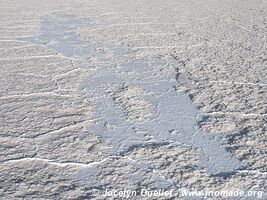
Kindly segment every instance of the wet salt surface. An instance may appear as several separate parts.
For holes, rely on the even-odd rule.
[[[104,139],[112,144],[112,149],[108,153],[112,155],[122,153],[133,146],[149,143],[157,143],[170,142],[199,149],[200,163],[203,167],[207,168],[210,173],[221,175],[229,173],[240,167],[241,163],[230,155],[222,146],[220,138],[210,137],[200,132],[197,128],[197,122],[198,110],[185,95],[180,94],[175,91],[176,82],[172,77],[161,74],[161,77],[150,77],[146,76],[152,69],[143,62],[143,69],[137,69],[142,71],[143,77],[136,77],[127,76],[128,67],[123,66],[119,69],[104,68],[98,70],[94,77],[90,79],[85,87],[87,91],[91,93],[97,103],[96,106],[96,121],[90,128]],[[122,107],[116,104],[114,100],[107,94],[111,87],[116,91],[127,86],[135,86],[143,89],[152,94],[143,96],[144,100],[150,103],[155,110],[152,116],[140,122],[132,122],[128,120]],[[106,130],[105,123],[113,124],[115,128],[111,130]],[[135,130],[142,130],[150,136],[149,138],[141,134],[136,133]],[[132,71],[136,70],[133,64]],[[117,71],[123,71],[126,73],[120,73]]]
[[[175,69],[171,63],[162,63],[157,57],[153,58],[152,64],[139,60],[132,59],[130,56],[130,50],[125,47],[118,46],[106,48],[114,58],[120,59],[123,57],[125,61],[114,67],[110,65],[106,65],[99,67],[95,67],[95,73],[83,82],[80,89],[86,91],[95,107],[94,120],[93,124],[88,129],[92,132],[100,136],[105,141],[111,144],[111,148],[103,153],[107,156],[111,155],[121,155],[134,146],[140,145],[168,143],[174,143],[180,146],[185,146],[198,149],[200,160],[200,165],[206,168],[210,173],[223,176],[227,176],[237,169],[242,167],[242,164],[223,148],[221,139],[219,137],[209,136],[197,129],[197,120],[200,115],[196,107],[187,96],[179,93],[174,89],[177,84],[175,77]],[[45,45],[68,57],[76,59],[77,64],[86,65],[85,60],[90,57],[96,57],[101,60],[107,61],[107,57],[85,42],[81,40],[77,34],[73,31],[73,27],[90,26],[90,24],[72,16],[57,16],[54,18],[44,18],[39,36],[35,38],[25,38],[22,40],[32,43]],[[149,103],[152,110],[149,117],[141,121],[137,121],[129,120],[126,109],[120,104],[116,102],[110,92],[118,92],[128,87],[133,87],[142,88],[143,93],[142,100]],[[93,172],[91,176],[96,176],[97,169],[93,167],[85,171],[87,174]],[[82,171],[78,178],[85,180]],[[140,162],[139,165],[145,168],[146,163]],[[107,128],[107,123],[113,127]],[[141,130],[141,134],[136,132]]]

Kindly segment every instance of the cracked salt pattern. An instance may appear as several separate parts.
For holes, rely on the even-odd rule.
[[[175,69],[171,60],[167,63],[163,63],[156,57],[149,63],[136,59],[131,58],[130,54],[130,50],[125,47],[117,46],[106,48],[117,60],[123,57],[125,61],[118,64],[115,68],[110,65],[98,67],[94,67],[95,73],[80,85],[80,89],[86,91],[95,107],[94,119],[93,124],[88,127],[89,130],[102,138],[106,142],[111,144],[111,148],[105,152],[105,156],[122,155],[133,146],[140,145],[144,145],[153,143],[158,144],[165,142],[174,143],[181,146],[188,146],[199,150],[200,164],[204,167],[211,173],[224,176],[243,166],[238,160],[234,158],[223,148],[220,138],[205,135],[197,129],[197,122],[199,115],[197,108],[192,103],[187,96],[178,93],[175,89],[176,84],[175,75]],[[60,53],[68,57],[79,60],[78,64],[86,65],[85,60],[91,56],[96,57],[104,62],[108,60],[105,56],[96,51],[93,47],[81,40],[73,30],[77,26],[82,26],[82,21],[77,18],[69,16],[57,17],[55,18],[45,18],[42,23],[41,34],[35,38],[24,38],[23,40],[33,43],[44,44]],[[129,119],[127,107],[115,101],[113,96],[109,93],[117,93],[124,90],[129,87],[142,88],[142,91],[147,91],[142,96],[141,100],[148,103],[150,115],[142,121],[134,121]],[[81,172],[79,178],[83,177]],[[147,164],[140,164],[144,167]],[[93,166],[88,171],[92,170]]]

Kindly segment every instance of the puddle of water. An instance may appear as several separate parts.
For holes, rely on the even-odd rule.
[[[100,69],[92,80],[88,80],[88,84],[83,86],[89,92],[100,101],[96,105],[96,112],[99,119],[90,129],[94,132],[99,135],[105,140],[110,142],[113,147],[108,153],[111,155],[120,153],[125,151],[132,146],[144,144],[149,141],[159,143],[171,141],[188,146],[199,149],[201,165],[209,170],[209,172],[214,174],[227,173],[231,172],[240,167],[241,163],[237,160],[231,157],[230,153],[226,152],[218,138],[210,137],[200,132],[197,128],[197,120],[198,110],[192,103],[187,96],[177,93],[174,88],[176,84],[175,80],[171,80],[171,77],[164,77],[165,82],[156,78],[147,76],[141,77],[141,72],[138,77],[133,76],[132,79],[127,76],[127,72],[120,74],[114,69]],[[144,99],[152,104],[153,107],[157,109],[155,114],[150,119],[140,122],[132,122],[128,120],[122,107],[114,102],[112,98],[106,94],[110,87],[106,87],[106,92],[104,86],[111,85],[114,90],[119,90],[124,85],[135,86],[143,88],[153,95],[144,96]],[[139,70],[150,71],[149,67],[145,63],[141,64],[136,65]],[[137,134],[134,130],[143,130],[151,136],[149,140],[141,134]],[[113,124],[115,128],[111,130],[106,130],[105,123]],[[134,65],[125,64],[127,70],[130,65],[134,72]],[[99,97],[99,90],[103,91]],[[123,67],[118,70],[123,71]]]
[[[51,18],[45,17],[43,18],[41,24],[42,24],[39,36],[35,37],[30,37],[19,39],[30,43],[46,45],[49,49],[50,48],[67,57],[70,57],[83,60],[87,58],[87,56],[97,56],[98,54],[95,49],[87,45],[84,45],[84,42],[80,40],[79,35],[72,31],[77,27],[86,26],[90,26],[90,23],[85,23],[81,20],[75,17],[66,15],[67,16],[49,17]]]

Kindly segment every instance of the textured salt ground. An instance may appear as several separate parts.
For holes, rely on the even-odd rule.
[[[163,65],[155,60],[151,66],[136,60],[131,60],[130,56],[123,52],[128,49],[125,47],[110,47],[107,51],[115,52],[114,56],[123,56],[128,62],[114,68],[108,65],[95,70],[94,75],[90,77],[81,89],[89,93],[90,99],[94,102],[96,111],[94,114],[95,119],[88,129],[110,143],[112,150],[109,150],[108,154],[113,155],[119,155],[136,145],[142,145],[148,143],[160,143],[172,141],[180,145],[185,145],[199,149],[201,165],[207,168],[211,173],[224,176],[234,173],[235,170],[242,167],[242,164],[223,149],[221,142],[218,138],[209,138],[199,131],[196,126],[198,113],[196,108],[187,97],[175,91],[176,81],[174,76],[175,70],[171,63]],[[105,60],[105,57],[98,55],[90,45],[79,39],[78,35],[71,31],[71,27],[75,27],[83,25],[91,26],[89,22],[70,16],[53,16],[54,20],[45,17],[42,21],[41,31],[38,38],[25,38],[22,39],[37,44],[45,44],[52,48],[62,55],[83,60],[97,55],[100,60]],[[128,100],[136,100],[135,104],[143,109],[142,101],[146,102],[149,110],[145,113],[140,113],[139,116],[134,116],[137,120],[128,120],[126,114],[130,111],[118,102],[116,102],[116,98],[121,98],[119,90],[128,90],[135,87],[139,96],[127,96]],[[168,68],[168,75],[161,71],[162,68]],[[108,93],[114,93],[119,97],[113,97]],[[107,125],[114,126],[108,131]],[[142,97],[141,93],[150,95]]]
[[[101,108],[97,102],[99,102],[99,98],[103,98],[103,96],[108,96],[106,102],[110,102],[110,99],[114,99],[115,105],[114,102],[110,103],[112,110],[117,113],[125,116],[126,115],[129,121],[134,121],[135,124],[140,124],[138,117],[141,115],[140,119],[143,120],[141,116],[146,116],[147,120],[151,119],[151,112],[154,116],[153,109],[155,106],[154,102],[149,98],[153,98],[153,95],[158,97],[157,93],[162,93],[161,89],[155,89],[157,83],[149,85],[146,82],[145,87],[143,81],[138,80],[137,82],[134,78],[139,76],[132,72],[128,69],[132,65],[137,65],[141,68],[143,67],[147,67],[143,61],[138,60],[132,64],[130,63],[128,67],[123,67],[129,61],[120,63],[118,68],[123,68],[119,71],[113,70],[110,71],[111,74],[117,74],[117,72],[123,72],[116,76],[116,82],[109,87],[113,87],[112,90],[106,88],[106,82],[105,78],[111,78],[109,79],[114,81],[114,77],[110,77],[109,74],[106,74],[106,77],[97,77],[99,72],[106,73],[105,69],[101,70],[95,69],[96,75],[92,75],[84,80],[83,84],[80,85],[80,89],[88,94],[88,98],[95,99],[95,108],[99,107]],[[73,56],[77,59],[79,59],[89,54],[94,56],[100,59],[102,63],[108,63],[103,66],[107,71],[110,69],[109,63],[109,59],[105,59],[105,56],[103,56],[93,49],[89,48],[91,50],[87,51],[88,47],[80,48],[82,40],[79,41],[78,36],[74,34],[70,31],[70,33],[66,34],[66,39],[60,41],[56,41],[46,44],[50,48],[54,49],[64,55]],[[116,152],[123,152],[124,146],[118,146],[119,137],[114,141],[108,141],[110,137],[105,136],[104,137],[111,148],[105,152],[109,155],[113,155],[115,151]],[[80,166],[89,167],[89,170],[81,171],[81,175],[85,176],[77,176],[80,178],[84,178],[85,180],[90,182],[90,179],[88,179],[88,174],[93,176],[97,172],[97,168],[91,167],[95,164],[90,165],[84,164],[83,166],[82,162]],[[118,46],[116,49],[112,46],[105,46],[109,53],[112,52],[111,54],[120,54],[120,56],[130,53],[127,48]],[[64,17],[59,20],[60,22],[55,21],[61,32],[63,32],[65,26],[64,22],[71,26],[76,26],[71,21],[75,21],[79,23],[76,19],[69,19],[68,17]],[[136,102],[129,101],[125,96],[129,95],[135,99],[140,100],[139,93],[149,93],[148,90],[153,94],[143,96],[149,96],[145,98],[141,101],[137,102],[142,105],[140,110],[136,108],[135,104]],[[97,82],[102,83],[102,87],[98,85],[103,93],[98,96],[92,87],[90,90],[90,85],[87,85],[94,76]],[[92,133],[96,130],[103,130],[101,123],[105,125],[105,129],[112,130],[116,124],[117,123],[106,123],[107,120],[103,121],[99,120],[101,125],[93,126]],[[154,133],[156,135],[151,134],[146,136],[148,137],[143,136],[144,132],[143,130],[135,129],[141,136],[136,139],[137,144],[140,143],[140,139],[147,138],[145,139],[149,140],[151,136],[158,139],[158,136]],[[167,187],[167,185],[164,186],[164,183],[167,183],[166,178],[161,179],[157,180],[159,176],[156,172],[154,180],[150,180],[152,184],[159,184],[162,182],[163,185],[159,185],[159,187]],[[170,76],[166,76],[170,79],[169,84],[171,84],[162,90],[167,92],[167,88],[171,88],[176,85],[175,80],[171,80],[175,74],[171,69],[170,72]],[[59,163],[55,160],[43,159],[39,160],[41,162],[43,161],[60,166],[69,166],[65,163]],[[132,77],[132,81],[133,81],[130,85],[125,83],[119,84],[125,80],[124,73],[128,73],[127,77]],[[141,164],[137,164],[138,169],[143,168],[143,172],[147,172],[147,163],[141,162]],[[101,113],[96,108],[96,112],[93,114],[96,116],[104,116],[104,118],[108,118],[105,113],[106,112]],[[73,60],[74,65],[80,66],[83,63]],[[149,71],[145,74],[145,78],[150,77],[151,71],[147,70]],[[169,131],[175,135],[178,132],[172,129]],[[68,165],[78,166],[77,162],[70,163]],[[38,39],[34,41],[28,38],[28,40],[34,43],[38,43]],[[106,165],[105,160],[104,160],[98,164],[102,165]],[[172,138],[176,139],[176,137],[167,135],[166,138]],[[210,170],[217,169],[209,166],[206,167]],[[44,28],[43,32],[46,32],[49,36],[49,31]],[[192,128],[196,122],[196,121],[190,123]],[[155,57],[155,64],[158,65],[159,63]],[[141,178],[142,174],[141,173],[136,176]],[[33,158],[32,161],[37,161],[38,159]],[[97,180],[94,184],[100,184]],[[218,144],[220,145],[221,140],[218,140]],[[126,144],[126,150],[129,145],[130,144]],[[107,133],[110,132],[112,133],[114,131],[106,131]],[[188,141],[185,141],[184,144],[188,144]],[[191,146],[193,142],[189,141],[190,145]],[[50,38],[54,38],[53,33]],[[114,165],[119,165],[119,163],[114,163]],[[90,95],[89,90],[93,91]],[[196,118],[196,112],[193,118]],[[121,121],[124,123],[124,117]],[[185,125],[186,129],[188,128],[188,125]],[[174,183],[170,182],[168,183],[171,185]],[[68,40],[73,42],[68,43]],[[171,94],[171,89],[168,93]],[[171,95],[176,98],[176,95]],[[90,125],[87,129],[90,130]],[[118,128],[123,129],[123,126]],[[41,43],[46,41],[44,39]],[[49,143],[49,136],[47,140]],[[56,19],[59,16],[55,16]],[[47,20],[49,26],[49,20]],[[209,138],[213,140],[215,138]],[[25,163],[28,161],[25,159]],[[185,96],[186,101],[188,100]],[[151,104],[147,103],[150,101]],[[148,143],[147,146],[145,145],[148,149]],[[54,29],[52,25],[52,30]],[[57,36],[57,32],[55,31],[55,32]],[[144,44],[145,48],[147,46]],[[141,140],[141,145],[143,142]],[[125,57],[129,57],[128,55]],[[152,108],[151,110],[150,105]],[[93,36],[96,37],[96,35]],[[91,67],[94,68],[94,66]]]
[[[118,156],[122,155],[130,149],[137,146],[146,145],[154,145],[171,142],[180,146],[185,146],[199,149],[200,159],[200,165],[208,169],[209,172],[220,176],[229,176],[236,170],[244,166],[237,160],[231,157],[222,146],[222,141],[217,137],[207,137],[197,129],[198,112],[196,108],[185,95],[180,94],[175,91],[176,84],[175,69],[170,63],[166,64],[158,63],[157,56],[150,66],[137,60],[131,60],[128,49],[124,47],[108,47],[114,56],[126,57],[127,62],[120,65],[114,68],[109,65],[100,68],[96,68],[93,75],[80,86],[82,90],[87,92],[89,97],[94,103],[95,111],[93,117],[95,119],[88,129],[106,141],[111,147],[105,152],[106,156]],[[97,56],[99,60],[108,61],[103,55],[99,54],[87,44],[80,40],[79,37],[70,31],[72,26],[78,25],[79,20],[70,16],[60,17],[56,16],[57,21],[45,19],[42,26],[40,37],[36,38],[25,38],[24,40],[38,44],[48,44],[52,43],[51,47],[61,54],[68,57],[72,57],[80,60],[79,64],[84,65],[83,63],[89,56]],[[96,185],[97,181],[93,181],[101,171],[97,166],[103,164],[100,163],[80,171],[74,178],[74,182],[84,185]],[[151,180],[157,188],[180,188],[181,185],[160,176],[160,173]],[[134,106],[141,107],[141,112],[131,118],[129,109],[132,105],[128,101],[135,100]],[[145,171],[150,167],[149,164],[142,161],[137,161],[134,167]],[[141,180],[141,177],[129,177],[134,183],[136,179]],[[162,68],[168,68],[167,73],[162,73]],[[125,92],[127,100],[122,98],[123,92]],[[135,92],[132,96],[131,89]],[[146,114],[143,109],[147,109]],[[144,93],[149,95],[142,96]],[[141,104],[145,101],[145,105]]]

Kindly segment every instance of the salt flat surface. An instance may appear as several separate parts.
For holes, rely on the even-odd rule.
[[[247,192],[252,189],[258,191],[266,191],[266,103],[266,47],[263,40],[266,29],[266,3],[262,1],[249,2],[205,1],[206,8],[200,1],[193,2],[175,1],[158,2],[128,1],[127,5],[122,1],[80,1],[11,2],[16,6],[1,2],[3,8],[0,35],[0,57],[2,82],[1,97],[1,130],[0,139],[2,144],[0,157],[1,197],[5,199],[35,199],[103,199],[92,194],[94,190],[114,189],[119,190],[126,188],[136,190],[143,188],[152,190],[159,189],[228,190],[239,189]],[[254,197],[245,196],[231,199],[253,199]],[[174,198],[193,199],[176,194]],[[158,199],[170,199],[165,196]]]

